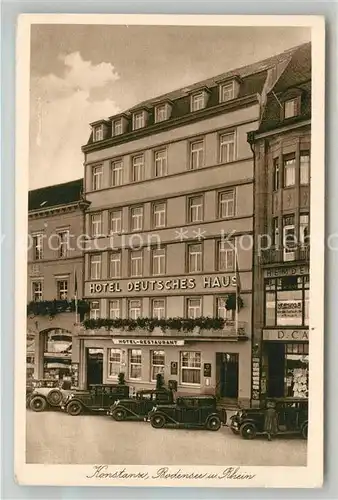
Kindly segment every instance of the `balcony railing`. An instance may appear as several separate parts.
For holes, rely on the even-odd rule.
[[[262,251],[260,257],[260,261],[262,265],[272,264],[276,264],[292,262],[301,262],[308,263],[310,258],[310,246],[296,245],[295,247],[286,249],[284,248],[280,248],[272,247],[268,249]]]
[[[248,322],[238,322],[236,326],[236,321],[227,321],[226,325],[221,329],[201,329],[197,327],[190,331],[169,329],[163,330],[159,327],[155,327],[153,331],[149,332],[148,330],[138,328],[131,331],[120,329],[108,329],[104,327],[93,329],[87,329],[83,327],[80,327],[76,330],[79,336],[94,337],[92,336],[117,337],[129,337],[138,338],[142,337],[159,338],[179,338],[183,339],[194,338],[208,338],[213,339],[220,338],[224,339],[227,338],[240,339],[244,340],[248,338]]]

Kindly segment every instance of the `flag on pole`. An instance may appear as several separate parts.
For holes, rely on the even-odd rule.
[[[235,326],[236,334],[238,335],[238,323],[239,303],[239,298],[241,290],[241,286],[239,269],[238,260],[237,242],[236,240],[235,249],[235,265],[236,285],[236,307]]]

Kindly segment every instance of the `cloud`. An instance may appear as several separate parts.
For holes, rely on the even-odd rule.
[[[78,51],[61,57],[64,64],[64,76],[60,77],[54,74],[50,74],[39,78],[33,78],[31,82],[30,154],[30,188],[67,181],[83,175],[83,154],[80,147],[87,142],[90,132],[89,123],[100,118],[110,116],[120,111],[119,106],[111,99],[99,99],[101,89],[104,96],[104,88],[110,87],[110,96],[113,92],[113,85],[120,78],[112,64],[108,63],[93,64],[89,61],[84,61]],[[95,97],[90,95],[95,89]]]

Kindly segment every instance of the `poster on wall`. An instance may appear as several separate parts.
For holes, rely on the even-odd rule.
[[[287,300],[277,300],[277,324],[280,325],[302,325],[302,300],[285,299]]]

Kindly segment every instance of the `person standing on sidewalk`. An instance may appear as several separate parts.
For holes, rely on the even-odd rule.
[[[273,437],[277,434],[278,430],[278,423],[277,414],[275,406],[275,402],[269,401],[266,406],[265,415],[264,425],[264,429],[268,437],[268,440],[271,441]]]

